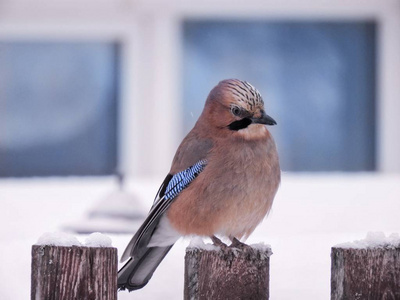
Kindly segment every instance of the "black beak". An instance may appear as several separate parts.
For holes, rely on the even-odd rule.
[[[263,111],[261,117],[257,118],[251,118],[252,122],[253,123],[260,124],[271,125],[275,125],[277,124],[275,120],[264,112]]]

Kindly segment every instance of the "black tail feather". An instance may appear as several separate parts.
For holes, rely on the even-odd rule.
[[[127,289],[131,291],[139,289],[145,286],[151,278],[154,272],[158,266],[172,247],[173,245],[165,247],[155,247],[147,248],[147,250],[144,254],[137,258],[130,258],[128,262],[119,270],[118,275],[118,289],[123,290]]]

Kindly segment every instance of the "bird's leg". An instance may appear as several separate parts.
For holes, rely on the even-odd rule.
[[[246,244],[241,242],[235,237],[230,237],[230,238],[232,242],[230,246],[230,247],[239,248],[245,248],[250,247]]]
[[[212,238],[211,239],[214,245],[220,247],[222,249],[228,248],[226,247],[228,246],[224,243],[218,238],[214,235],[210,237]]]

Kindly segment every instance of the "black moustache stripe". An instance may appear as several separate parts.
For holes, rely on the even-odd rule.
[[[228,125],[229,129],[232,130],[236,131],[247,128],[252,122],[249,118],[243,118],[243,119],[236,121],[233,122]]]

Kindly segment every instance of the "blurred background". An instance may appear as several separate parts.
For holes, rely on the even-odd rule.
[[[255,0],[239,1],[217,0],[193,1],[163,0],[52,0],[0,0],[0,201],[1,247],[5,257],[15,256],[7,266],[29,281],[30,247],[44,231],[68,230],[80,233],[99,231],[111,233],[120,253],[129,240],[127,233],[133,233],[150,206],[159,184],[168,172],[175,151],[181,140],[192,127],[200,114],[209,91],[222,79],[238,78],[252,83],[263,95],[267,113],[279,124],[271,129],[280,153],[283,181],[272,215],[255,234],[255,243],[264,240],[272,245],[276,266],[271,275],[271,299],[326,299],[329,295],[329,247],[343,239],[361,238],[368,230],[400,231],[400,223],[396,214],[400,206],[400,0],[313,0],[301,1]],[[140,291],[142,299],[158,299],[163,294],[179,300],[182,294],[183,243],[154,279],[154,286]],[[30,287],[16,291],[17,285],[11,290],[8,286],[0,289],[4,299],[27,299]],[[302,262],[290,261],[290,249],[311,260]],[[172,285],[168,269],[172,263],[180,279]],[[321,242],[317,252],[304,251],[317,241]],[[10,278],[9,270],[0,271],[0,278]]]

